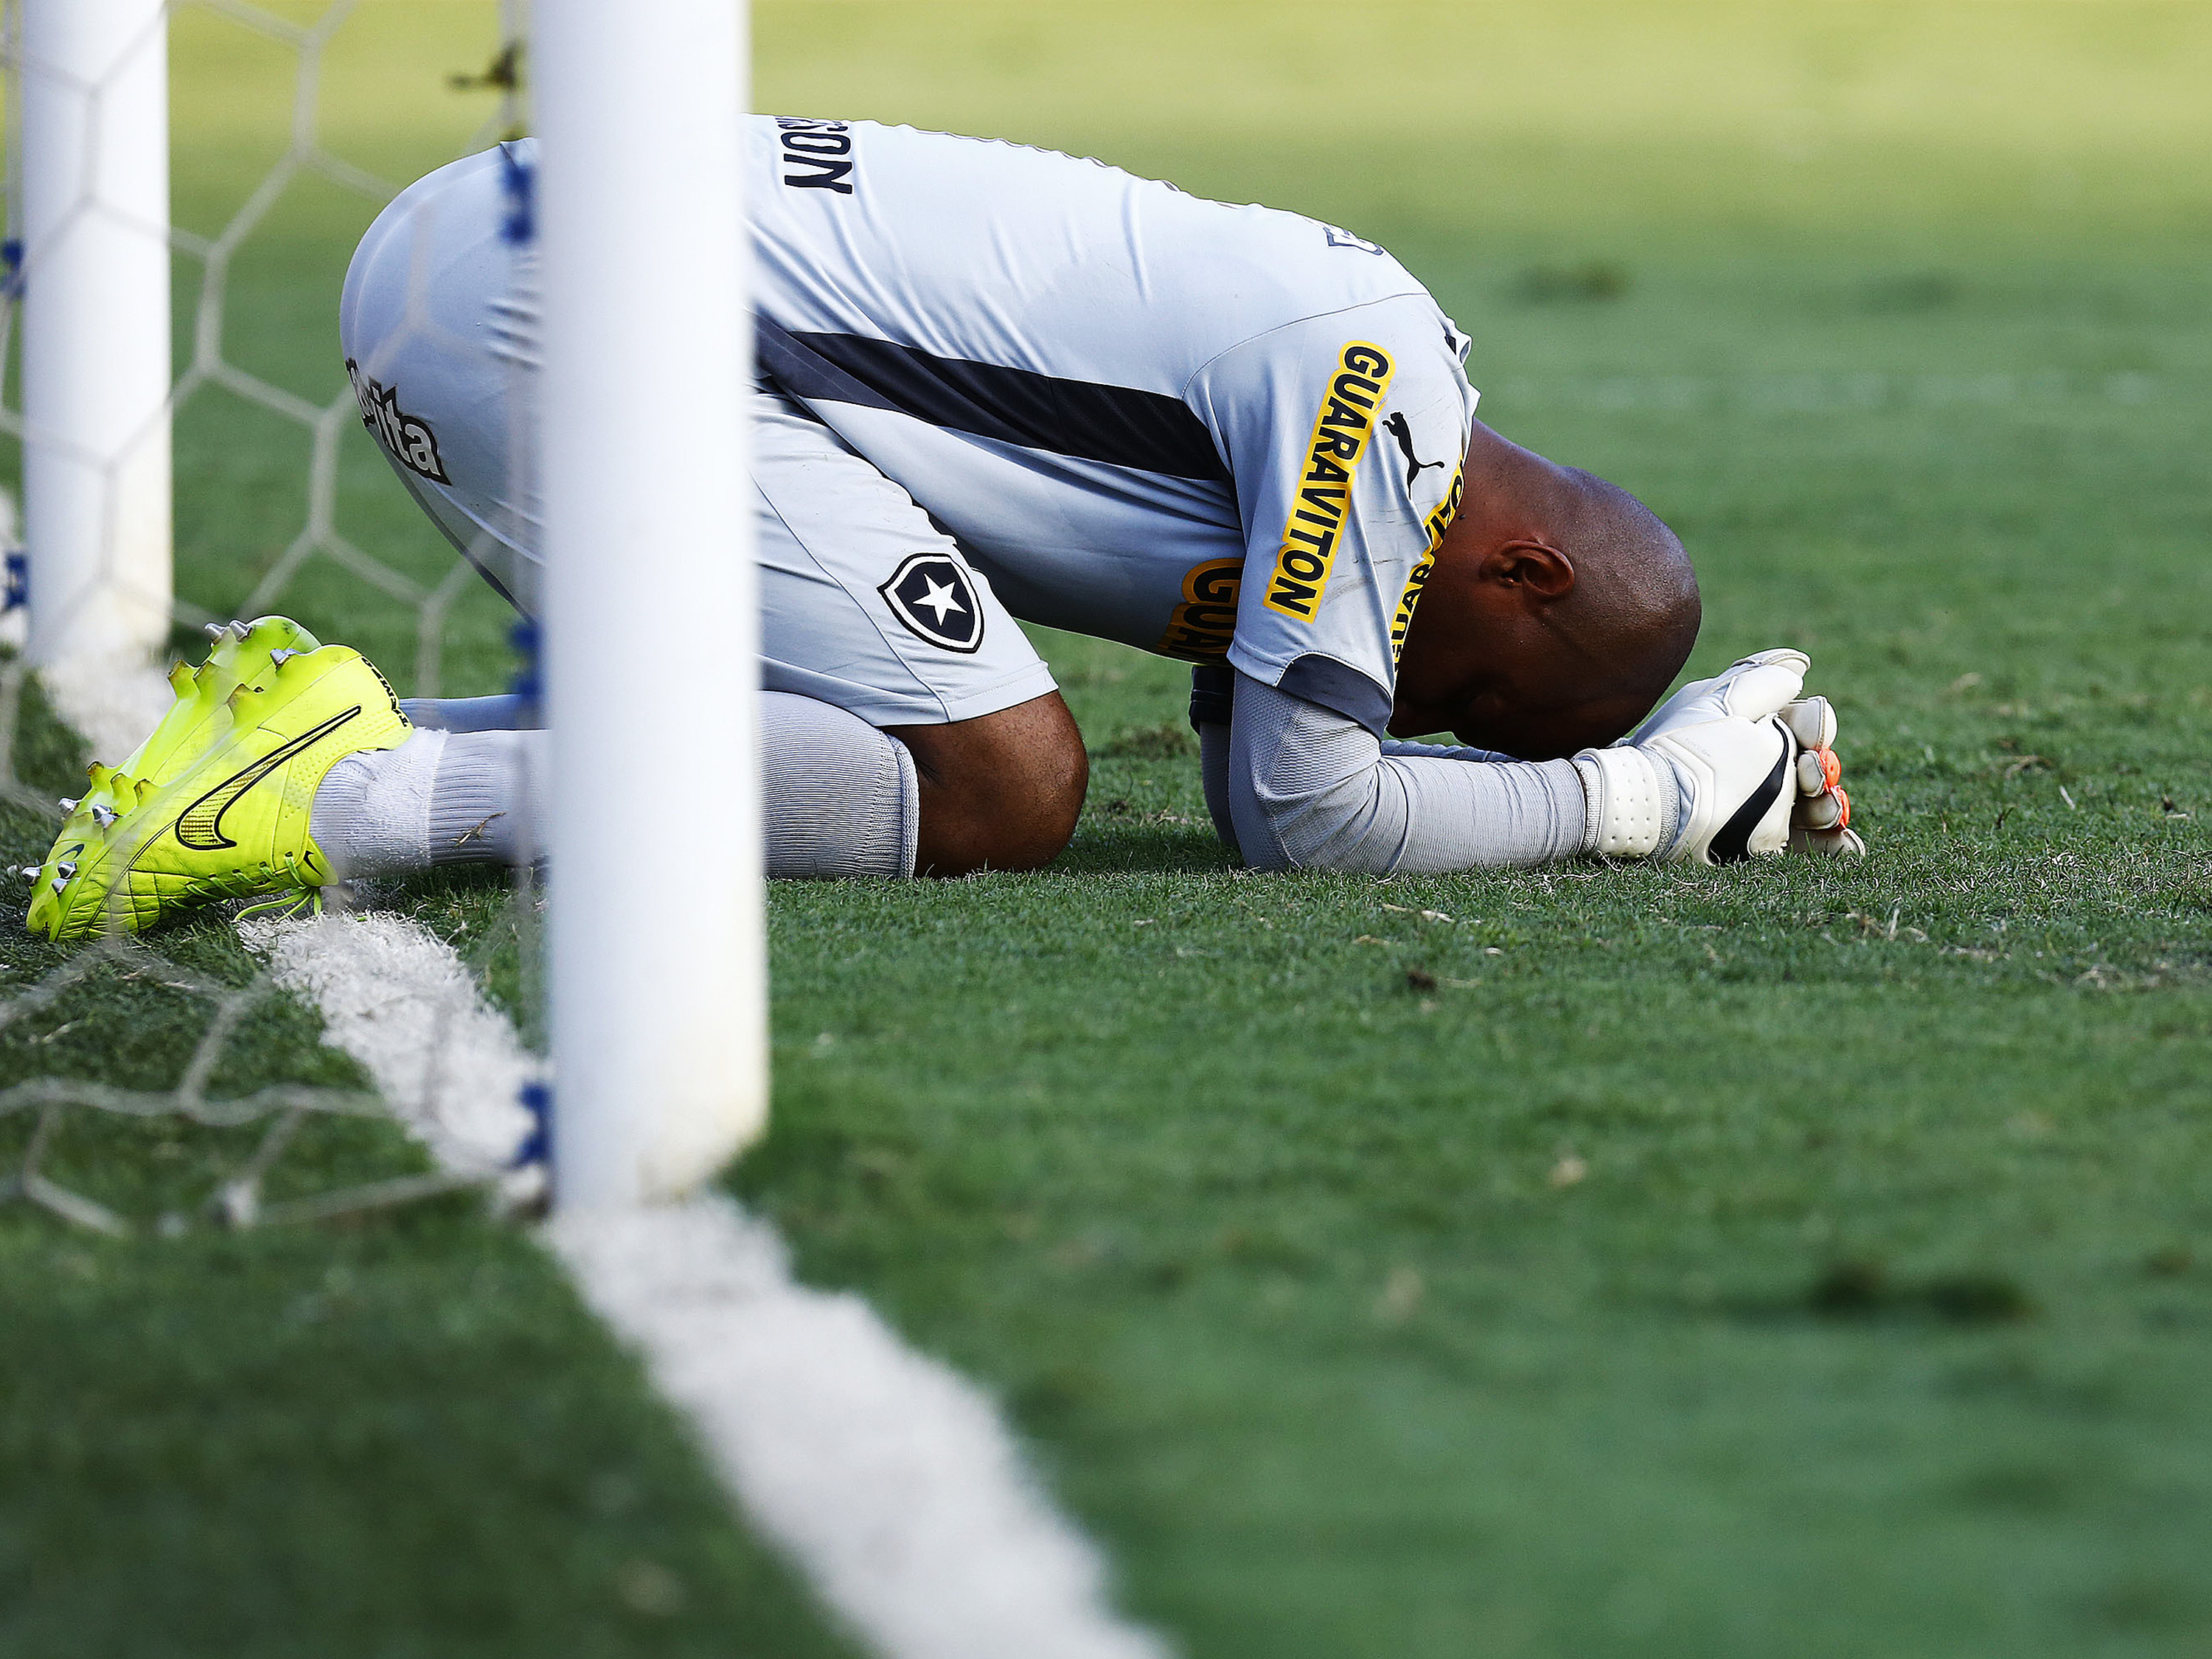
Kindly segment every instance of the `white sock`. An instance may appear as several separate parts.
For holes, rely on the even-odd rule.
[[[910,877],[914,872],[920,816],[918,781],[912,756],[905,746],[842,708],[814,698],[765,691],[761,699],[766,868],[771,877]]]
[[[331,769],[313,804],[310,832],[341,879],[367,878],[454,863],[520,863],[539,855],[547,803],[549,734],[542,731],[451,732],[419,728],[398,747],[348,756]],[[768,691],[761,696],[766,864],[772,877],[911,876],[920,817],[918,779],[906,747],[845,710],[816,699]]]
[[[453,863],[519,863],[536,856],[535,828],[542,823],[544,801],[544,733],[534,732],[465,732],[419,729],[396,748],[349,756],[333,766],[319,789],[311,813],[310,833],[342,880],[384,876]]]
[[[549,808],[549,734],[541,730],[449,732],[436,769],[428,812],[428,852],[430,864],[483,863],[516,865],[533,861],[544,853],[544,830]]]
[[[311,810],[310,834],[342,881],[428,867],[428,808],[439,763],[449,738],[444,732],[416,730],[395,748],[349,755],[334,764],[319,786]]]

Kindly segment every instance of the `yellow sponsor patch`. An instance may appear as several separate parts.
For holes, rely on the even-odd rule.
[[[1296,620],[1311,622],[1326,590],[1349,508],[1352,484],[1395,366],[1382,347],[1354,341],[1343,347],[1337,373],[1317,414],[1296,502],[1286,522],[1264,601],[1268,609]]]
[[[1394,663],[1401,655],[1419,595],[1433,570],[1436,552],[1458,508],[1464,492],[1463,470],[1456,470],[1445,495],[1425,522],[1428,536],[1426,549],[1414,564],[1395,610],[1390,635]]]
[[[1232,641],[1243,563],[1243,558],[1221,558],[1201,562],[1186,573],[1180,598],[1156,650],[1161,654],[1196,662],[1211,662],[1224,657]]]

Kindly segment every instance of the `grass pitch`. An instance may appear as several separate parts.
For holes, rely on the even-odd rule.
[[[1129,1606],[1200,1656],[2191,1654],[2212,1616],[2200,1518],[2212,1496],[2212,947],[2204,427],[2212,406],[2210,9],[2193,4],[941,7],[765,4],[757,18],[763,106],[999,132],[1332,218],[1399,250],[1473,337],[1486,418],[1511,436],[1635,488],[1682,531],[1705,576],[1709,621],[1695,672],[1777,641],[1811,651],[1875,857],[1860,868],[1558,871],[1376,882],[1234,873],[1204,828],[1176,665],[1058,635],[1043,641],[1095,751],[1092,797],[1072,851],[1038,877],[775,889],[776,1126],[734,1183],[785,1231],[811,1280],[862,1290],[909,1336],[1003,1392],[1057,1492],[1114,1552]],[[15,1210],[3,1212],[10,1435],[0,1442],[0,1651],[692,1651],[740,1629],[759,1654],[828,1651],[836,1639],[714,1498],[629,1372],[518,1241],[456,1209],[326,1232],[115,1246]],[[182,428],[184,587],[214,611],[249,592],[296,530],[304,440],[219,393]],[[362,204],[290,194],[230,276],[240,361],[318,401],[338,389],[331,308]],[[432,165],[484,112],[445,92],[421,40],[484,22],[473,9],[364,6],[331,118],[396,173]],[[266,147],[228,58],[204,58],[204,177],[180,160],[180,204],[234,201]],[[414,668],[415,614],[331,565],[311,563],[288,599],[309,623]],[[426,585],[444,561],[365,444],[348,440],[341,527]],[[343,1084],[301,1010],[270,1006],[240,1066]],[[200,1030],[143,988],[113,1066],[172,1075]],[[466,597],[437,667],[448,690],[491,690],[501,671],[496,610]],[[64,1008],[0,1052],[9,1077],[58,1068]],[[449,885],[404,896],[449,927],[495,915],[496,893]],[[212,927],[163,946],[219,973],[236,950]],[[398,1154],[336,1142],[308,1156],[333,1171]]]

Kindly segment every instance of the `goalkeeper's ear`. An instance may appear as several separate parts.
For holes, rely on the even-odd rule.
[[[1537,610],[1565,601],[1573,592],[1579,578],[1569,555],[1540,538],[1520,538],[1487,550],[1477,562],[1473,577],[1479,592],[1492,603]]]

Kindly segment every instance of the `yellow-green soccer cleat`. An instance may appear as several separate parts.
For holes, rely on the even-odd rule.
[[[69,815],[41,867],[23,872],[34,882],[26,926],[33,933],[50,932],[61,891],[67,880],[61,866],[76,866],[86,851],[137,798],[137,781],[165,782],[206,747],[229,696],[244,679],[281,663],[291,655],[315,650],[319,643],[307,630],[286,617],[273,617],[208,627],[214,644],[207,659],[197,671],[179,662],[168,677],[178,698],[148,738],[117,769],[94,762],[88,769],[89,788],[80,800],[61,802]]]
[[[44,931],[58,942],[110,930],[143,932],[188,908],[223,899],[285,897],[316,903],[333,873],[308,833],[315,791],[334,763],[349,754],[394,747],[412,730],[387,684],[372,665],[348,647],[326,646],[295,654],[282,650],[232,692],[214,716],[206,744],[167,782],[129,779],[131,799],[76,857],[58,865],[59,884]]]

